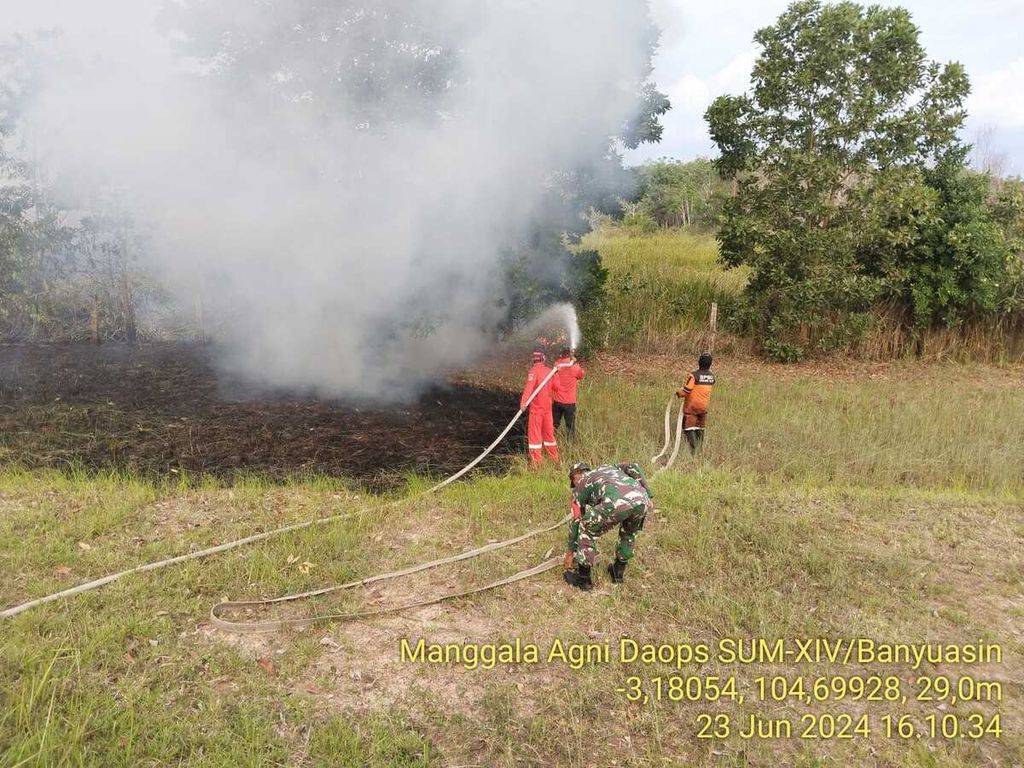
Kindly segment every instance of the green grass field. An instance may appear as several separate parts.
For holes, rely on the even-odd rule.
[[[433,496],[400,501],[429,482],[412,476],[404,493],[370,498],[329,477],[276,486],[255,479],[230,487],[193,477],[163,485],[69,473],[0,471],[0,605],[11,605],[109,572],[314,516],[354,512],[353,518],[122,582],[0,622],[0,767],[19,766],[881,766],[933,768],[1024,765],[1024,397],[1022,368],[898,363],[777,366],[723,353],[705,452],[652,479],[658,509],[641,534],[624,586],[612,587],[602,569],[590,595],[568,589],[556,571],[500,590],[390,616],[263,635],[229,635],[209,626],[209,606],[224,598],[275,596],[366,576],[454,553],[556,521],[566,512],[567,484],[561,468],[531,472],[521,463],[505,476],[478,476]],[[656,644],[717,643],[724,638],[868,638],[877,642],[998,643],[1003,658],[986,664],[780,663],[728,664],[720,660],[681,669],[684,675],[732,677],[745,700],[689,701],[669,680],[680,671],[671,664],[564,663],[500,664],[491,669],[402,661],[401,639],[434,643],[585,643],[617,649],[622,637]],[[592,361],[580,391],[581,434],[563,461],[646,461],[661,448],[664,403],[694,361],[686,355],[648,354],[642,351],[607,353]],[[497,553],[395,582],[300,603],[279,615],[378,607],[494,580],[564,549],[560,531]],[[852,695],[812,703],[790,695],[758,702],[758,678],[850,679],[896,678],[905,701],[864,701]],[[793,738],[740,738],[741,725],[750,713],[796,723]],[[735,725],[728,738],[698,739],[702,714],[728,714]],[[920,700],[925,678],[952,681],[965,700]],[[670,241],[672,270],[688,279],[691,242]],[[639,258],[620,242],[608,254],[612,269],[658,252],[654,237]],[[867,718],[870,734],[828,730],[844,715]],[[973,713],[1002,731],[962,738]],[[960,728],[949,738],[927,734],[929,714]],[[640,678],[648,701],[630,701],[633,676]],[[733,292],[738,284],[707,267],[707,277]],[[487,374],[514,389],[517,371]],[[809,714],[824,731],[799,738]]]

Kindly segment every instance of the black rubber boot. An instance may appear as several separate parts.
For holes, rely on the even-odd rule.
[[[616,558],[613,563],[608,566],[608,572],[614,584],[622,584],[624,580],[624,573],[627,563],[628,562]]]
[[[696,439],[694,435],[694,430],[685,430],[685,437],[692,455],[697,451],[697,444]]]
[[[693,452],[695,453],[701,450],[704,438],[704,429],[699,429],[694,431],[694,441]]]
[[[593,587],[591,576],[591,567],[586,565],[577,565],[576,571],[564,571],[563,576],[567,583],[584,591],[590,591]]]

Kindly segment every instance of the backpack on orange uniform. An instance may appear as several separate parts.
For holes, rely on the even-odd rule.
[[[699,357],[697,370],[689,374],[685,385],[676,393],[677,397],[684,398],[684,427],[686,438],[692,453],[696,452],[703,442],[705,425],[711,396],[715,382],[715,376],[710,370],[712,363],[712,355],[703,352]]]

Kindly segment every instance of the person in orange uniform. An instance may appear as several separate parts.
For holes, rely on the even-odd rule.
[[[677,391],[677,397],[684,398],[684,428],[687,441],[693,454],[702,445],[708,408],[716,377],[710,370],[712,363],[712,355],[703,352],[698,359],[698,369],[690,374],[684,387]]]
[[[574,437],[575,431],[577,392],[578,382],[584,378],[586,372],[575,360],[570,349],[564,348],[554,366],[559,369],[552,380],[553,412],[553,421],[556,431],[564,418],[568,435]]]
[[[541,388],[529,406],[529,412],[527,436],[528,442],[528,452],[532,466],[540,466],[543,458],[542,449],[552,461],[559,462],[559,457],[552,415],[552,381],[544,382],[551,370],[546,364],[545,352],[535,351],[532,357],[533,364],[529,371],[526,383],[521,398],[520,407],[525,409],[527,401],[537,388]]]

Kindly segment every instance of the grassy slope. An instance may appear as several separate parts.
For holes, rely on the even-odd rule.
[[[659,512],[643,531],[625,586],[573,594],[552,574],[502,591],[388,618],[264,636],[228,637],[209,628],[205,611],[222,596],[278,595],[411,564],[553,521],[564,512],[565,479],[554,470],[472,480],[442,494],[184,566],[132,579],[4,622],[0,636],[0,766],[31,765],[567,765],[775,765],[1010,766],[1024,764],[1024,604],[1024,452],[1019,450],[1024,421],[1021,369],[962,369],[950,366],[780,367],[724,358],[704,461],[681,457],[679,470],[655,479]],[[945,711],[1002,712],[1002,740],[705,741],[694,739],[696,714],[730,707],[684,703],[634,704],[615,691],[630,673],[653,677],[659,670],[595,665],[575,671],[551,664],[477,670],[401,663],[399,638],[439,641],[615,641],[622,636],[672,643],[726,637],[855,637],[897,641],[994,641],[1004,648],[1004,664],[968,671],[1004,683],[999,705],[955,705]],[[100,478],[0,472],[0,603],[6,605],[129,565],[314,515],[364,510],[378,500],[358,498],[333,480],[270,488],[255,482],[231,489],[183,484],[157,488],[121,478]],[[690,360],[609,354],[596,362],[581,390],[582,440],[568,455],[593,461],[651,457],[660,447],[663,403]],[[323,598],[296,610],[338,611],[355,604],[377,605],[493,579],[537,561],[563,544],[561,532],[476,561],[344,598]],[[807,711],[927,714],[935,704],[750,704],[734,709],[798,717]],[[703,673],[736,674],[744,686],[769,669],[709,667]]]
[[[689,349],[706,326],[711,302],[718,302],[724,313],[747,282],[747,268],[723,271],[718,260],[717,245],[713,236],[682,231],[659,231],[654,234],[631,236],[616,227],[605,227],[585,237],[582,247],[599,250],[604,264],[608,269],[609,322],[603,330],[607,345],[645,350],[672,350]]]

